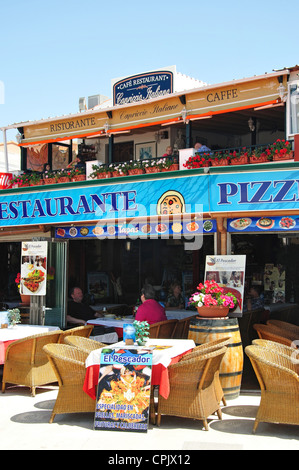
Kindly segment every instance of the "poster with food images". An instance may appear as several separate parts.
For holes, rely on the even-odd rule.
[[[213,280],[223,289],[224,293],[232,293],[237,299],[238,305],[234,310],[229,312],[229,317],[242,317],[244,297],[245,271],[246,259],[246,255],[206,255],[205,276],[205,280]]]
[[[20,283],[20,294],[25,295],[37,295],[41,296],[46,295],[47,265],[47,256],[48,242],[44,241],[38,241],[34,242],[29,241],[27,242],[22,242],[21,251],[21,260]]]
[[[147,432],[149,419],[151,384],[152,360],[152,349],[133,346],[125,346],[125,348],[111,348],[107,347],[102,349],[101,356],[95,414],[94,425],[94,430],[103,430]]]

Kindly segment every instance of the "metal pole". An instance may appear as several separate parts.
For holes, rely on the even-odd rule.
[[[4,152],[5,169],[6,172],[10,171],[8,169],[8,160],[7,143],[6,134],[6,130],[7,129],[3,128],[3,136]]]

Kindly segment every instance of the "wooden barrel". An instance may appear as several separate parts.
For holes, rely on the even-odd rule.
[[[193,339],[197,346],[198,345],[230,336],[232,341],[227,346],[227,350],[221,363],[219,373],[220,379],[224,394],[226,399],[234,399],[238,397],[240,392],[243,368],[243,350],[239,328],[238,319],[236,318],[222,319],[207,319],[196,317],[191,319],[189,327],[188,339]]]

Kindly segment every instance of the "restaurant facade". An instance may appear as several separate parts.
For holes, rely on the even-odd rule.
[[[82,108],[79,114],[11,125],[3,129],[18,128],[23,171],[42,172],[46,162],[58,173],[68,165],[79,152],[86,164],[85,180],[51,184],[44,178],[44,184],[27,186],[21,184],[0,191],[0,256],[8,261],[8,274],[2,273],[1,285],[3,302],[14,295],[14,278],[18,271],[21,241],[48,240],[47,296],[31,296],[31,316],[37,322],[65,327],[69,287],[79,285],[88,294],[90,303],[122,303],[130,306],[135,304],[144,282],[152,282],[163,301],[164,290],[173,279],[182,282],[186,298],[204,278],[206,256],[246,254],[246,280],[248,284],[262,286],[269,304],[298,302],[299,283],[296,274],[299,239],[299,195],[298,66],[267,74],[215,85],[210,85],[181,76],[171,67],[112,81],[112,101],[104,101],[89,109]],[[292,150],[289,154],[262,162],[256,157],[283,141],[290,143]],[[105,178],[92,178],[94,167],[103,165],[119,173]],[[197,162],[194,146],[197,141],[212,149],[209,155],[200,155],[204,161]],[[173,148],[172,162],[177,164],[176,168],[165,165],[165,153],[168,146]],[[134,162],[142,162],[142,174],[128,174]],[[240,158],[245,154],[255,155],[254,163]],[[157,172],[148,172],[145,167],[159,166]]]

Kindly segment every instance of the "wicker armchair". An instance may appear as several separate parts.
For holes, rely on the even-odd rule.
[[[195,317],[194,316],[195,315],[179,320],[178,321],[175,325],[175,329],[174,331],[173,338],[180,339],[186,339],[188,338],[189,326],[191,318]]]
[[[267,325],[272,325],[281,329],[281,330],[285,330],[287,333],[293,335],[298,338],[297,339],[299,342],[299,326],[286,322],[279,320],[272,319],[274,320],[269,320],[267,321]]]
[[[59,343],[64,343],[64,338],[67,336],[75,335],[78,336],[89,338],[94,327],[93,325],[86,325],[84,326],[80,326],[69,329],[66,330],[62,332],[60,338]]]
[[[161,338],[166,339],[173,338],[174,330],[175,332],[175,327],[178,321],[177,319],[170,319],[172,320],[167,320],[155,323],[150,325],[149,332],[149,337],[152,338]]]
[[[83,385],[86,371],[85,366],[85,362],[87,354],[77,349],[65,344],[51,344],[44,346],[44,351],[47,355],[57,378],[59,386],[59,390],[49,423],[52,423],[57,414],[73,413],[90,412],[94,413],[96,402],[83,391]]]
[[[279,328],[272,325],[256,324],[254,324],[253,327],[257,332],[259,338],[261,339],[265,339],[283,344],[288,345],[286,346],[291,346],[294,339],[290,335],[289,337],[285,331]]]
[[[207,418],[216,411],[220,420],[222,417],[219,400],[216,393],[215,378],[219,369],[221,361],[226,351],[225,347],[209,353],[197,356],[187,361],[181,361],[168,367],[170,386],[170,394],[166,400],[160,394],[158,398],[157,424],[160,425],[162,414],[202,420],[204,424],[205,429],[209,430]]]
[[[179,362],[188,360],[195,357],[199,355],[206,354],[220,349],[229,344],[231,339],[229,335],[226,337],[222,338],[199,345],[192,349],[192,351],[184,355]],[[227,404],[222,387],[220,380],[219,371],[217,371],[215,378],[215,387],[218,401],[223,403],[225,407]]]
[[[2,387],[2,393],[5,393],[6,382],[8,383],[30,387],[32,396],[35,396],[36,387],[54,382],[58,382],[56,376],[50,364],[46,355],[43,350],[43,346],[49,343],[58,343],[62,331],[58,330],[54,332],[48,332],[30,336],[13,342],[7,347],[3,372]]]
[[[280,354],[282,354],[292,358],[292,362],[299,364],[299,350],[298,348],[290,347],[286,345],[268,340],[262,339],[256,339],[252,341],[253,346],[254,345],[264,347],[277,352]]]
[[[261,400],[252,432],[255,432],[260,422],[291,424],[299,425],[299,376],[294,370],[294,365],[290,358],[267,348],[254,345],[250,345],[245,348],[245,352],[248,356],[250,360],[260,385],[261,391]]]
[[[87,338],[73,335],[71,336],[66,336],[64,340],[66,344],[76,348],[88,354],[89,354],[94,350],[105,347],[107,345],[106,344]]]

